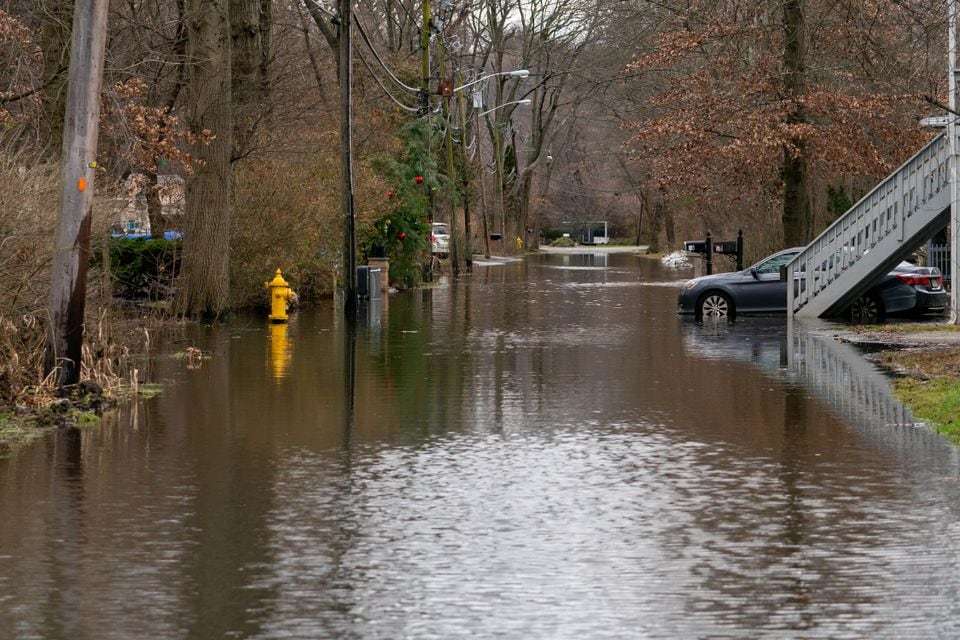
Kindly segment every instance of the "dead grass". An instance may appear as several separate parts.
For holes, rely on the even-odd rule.
[[[946,348],[944,349],[908,349],[882,352],[879,356],[880,363],[893,370],[911,377],[921,379],[932,379],[944,377],[955,377],[960,379],[960,348]]]
[[[0,153],[0,281],[3,285],[0,289],[0,407],[31,401],[43,402],[46,386],[41,365],[44,331],[44,306],[51,252],[51,232],[56,218],[57,194],[57,173],[55,165],[40,162],[24,153]]]
[[[57,165],[37,155],[14,151],[0,137],[0,284],[0,382],[0,409],[16,407],[36,409],[47,405],[55,398],[50,378],[43,373],[43,354],[46,325],[46,298],[49,287],[49,272],[53,251],[53,237],[59,204],[59,178]],[[133,353],[149,348],[150,338],[148,330],[139,328],[143,318],[125,320],[123,312],[113,305],[109,277],[103,270],[92,270],[88,276],[88,289],[85,342],[80,378],[95,382],[107,391],[124,385],[133,373]],[[93,251],[104,246],[112,201],[109,191],[95,202]]]
[[[945,323],[919,322],[905,322],[900,323],[865,325],[856,325],[849,327],[855,332],[860,334],[871,333],[913,334],[922,333],[949,333],[960,332],[960,325],[949,324]]]

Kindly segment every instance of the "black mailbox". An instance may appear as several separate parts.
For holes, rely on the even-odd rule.
[[[706,241],[684,241],[684,250],[691,253],[707,253],[708,245]]]
[[[736,255],[738,252],[738,241],[725,241],[723,242],[719,242],[713,243],[713,252],[720,254],[729,254]]]

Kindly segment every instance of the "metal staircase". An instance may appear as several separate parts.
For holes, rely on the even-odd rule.
[[[885,179],[815,239],[787,266],[788,298],[787,308],[797,316],[818,317],[837,315],[872,286],[916,248],[949,223],[950,190],[949,183],[949,140],[942,133]]]

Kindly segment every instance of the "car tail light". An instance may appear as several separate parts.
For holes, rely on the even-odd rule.
[[[437,239],[435,235],[431,234],[430,237],[430,242],[432,243],[436,242]]]
[[[933,280],[935,286],[940,286],[940,278],[936,277],[932,278],[928,275],[917,275],[899,274],[895,277],[905,284],[911,286],[920,286],[931,287],[931,280]]]

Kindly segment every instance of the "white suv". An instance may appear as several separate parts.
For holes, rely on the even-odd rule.
[[[436,223],[432,223],[431,234],[431,248],[433,254],[446,255],[449,253],[449,229],[446,223]]]

